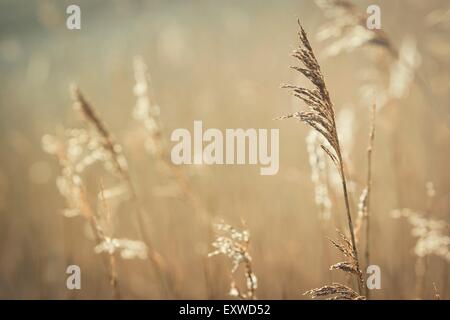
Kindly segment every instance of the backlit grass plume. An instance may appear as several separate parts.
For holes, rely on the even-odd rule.
[[[292,68],[302,74],[312,82],[314,89],[309,89],[293,85],[284,85],[283,88],[287,88],[291,90],[293,94],[301,100],[308,106],[308,110],[300,111],[279,117],[278,119],[296,118],[312,127],[325,138],[327,146],[321,145],[322,149],[326,152],[336,166],[340,174],[343,191],[349,230],[350,234],[355,266],[356,270],[359,270],[359,263],[354,231],[350,209],[342,152],[340,147],[336,125],[334,107],[329,95],[320,66],[315,56],[306,34],[299,21],[298,22],[300,28],[299,37],[300,43],[298,48],[293,53],[293,57],[297,58],[303,65],[304,67],[293,66]],[[358,276],[358,282],[359,290],[361,293],[362,284]]]
[[[320,288],[311,289],[304,294],[310,295],[314,298],[321,297],[328,297],[327,300],[364,300],[364,297],[360,296],[357,292],[347,286],[337,283],[332,283],[334,284],[324,286]]]
[[[229,294],[235,297],[252,300],[256,299],[257,279],[253,271],[252,262],[252,258],[249,252],[250,234],[248,230],[239,231],[228,224],[222,223],[216,224],[216,238],[212,244],[215,250],[208,255],[209,257],[221,254],[227,256],[232,261],[231,274],[231,284]],[[235,274],[238,270],[240,266],[244,266],[244,271],[246,287],[245,291],[241,290],[236,283]]]

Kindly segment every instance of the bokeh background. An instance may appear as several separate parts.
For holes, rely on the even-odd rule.
[[[111,299],[112,295],[107,274],[82,217],[67,218],[61,215],[66,203],[58,191],[55,181],[60,171],[57,161],[42,150],[41,136],[60,131],[62,127],[78,127],[83,125],[71,106],[69,84],[76,82],[124,149],[131,175],[147,214],[146,225],[157,249],[167,260],[176,281],[177,294],[164,295],[146,261],[117,259],[118,279],[122,298],[152,299],[157,298],[228,298],[230,263],[223,255],[209,258],[211,234],[199,231],[192,207],[182,200],[161,195],[159,191],[166,178],[157,171],[155,161],[144,148],[146,133],[133,118],[134,95],[133,58],[141,54],[151,74],[152,89],[160,107],[166,139],[175,128],[192,128],[194,120],[202,120],[205,128],[280,128],[280,170],[276,176],[259,176],[259,166],[194,166],[185,168],[194,190],[214,220],[223,220],[241,229],[243,220],[250,233],[254,272],[258,278],[258,299],[304,299],[303,291],[334,281],[347,281],[338,271],[328,271],[328,266],[340,260],[337,252],[326,237],[335,237],[335,229],[347,230],[342,195],[338,188],[333,192],[331,218],[323,220],[318,213],[305,139],[310,129],[295,121],[273,121],[275,117],[303,107],[279,86],[283,83],[307,83],[288,67],[296,62],[289,55],[297,44],[297,18],[301,19],[320,63],[337,113],[343,111],[345,138],[343,143],[352,177],[351,202],[355,216],[359,195],[364,187],[371,100],[360,93],[369,80],[364,75],[375,70],[388,77],[383,68],[395,62],[386,58],[380,65],[373,61],[374,48],[361,48],[332,57],[324,55],[327,43],[318,41],[315,34],[327,20],[322,10],[312,1],[75,1],[81,8],[82,30],[67,30],[65,8],[74,1],[50,1],[0,0],[0,299]],[[398,48],[407,36],[415,39],[421,62],[417,69],[429,90],[428,97],[413,80],[407,93],[377,111],[373,163],[372,222],[372,263],[382,267],[382,288],[371,293],[374,299],[433,299],[437,291],[442,299],[450,298],[449,261],[432,254],[425,256],[426,270],[421,291],[417,291],[415,238],[406,219],[392,219],[391,211],[398,208],[410,208],[434,219],[449,221],[450,198],[449,154],[449,43],[450,9],[448,1],[376,1],[381,8],[382,26]],[[113,213],[116,236],[136,239],[129,203],[124,200]],[[66,267],[71,264],[80,265],[82,272],[82,290],[66,289]],[[83,177],[92,190],[97,190],[103,172],[94,166]],[[353,1],[363,12],[372,1]],[[430,23],[430,13],[439,16],[438,23]]]

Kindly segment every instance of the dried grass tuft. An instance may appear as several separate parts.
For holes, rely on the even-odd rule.
[[[324,286],[320,288],[311,289],[305,292],[304,295],[309,295],[313,298],[322,297],[327,297],[327,300],[365,300],[365,297],[361,296],[351,288],[342,284],[336,283],[332,283],[334,284]]]
[[[308,111],[300,111],[276,118],[282,121],[282,119],[295,118],[307,124],[323,136],[328,145],[321,145],[321,147],[327,154],[334,163],[340,174],[343,191],[349,230],[351,238],[351,248],[354,259],[356,270],[359,270],[359,262],[354,230],[350,209],[346,178],[344,170],[344,164],[336,126],[334,107],[330,98],[321,70],[320,66],[315,56],[305,31],[301,25],[300,21],[298,21],[300,29],[299,34],[299,46],[292,55],[300,61],[304,67],[293,66],[291,68],[299,72],[309,79],[313,85],[315,89],[309,89],[293,85],[284,85],[283,88],[287,88],[291,90],[292,94],[304,102],[308,107]],[[362,289],[362,281],[357,280],[360,293]]]
[[[216,224],[216,239],[211,245],[216,249],[208,255],[210,257],[221,254],[226,256],[231,259],[232,264],[231,271],[231,282],[229,294],[232,296],[242,299],[256,299],[257,279],[253,271],[252,262],[252,258],[249,252],[250,238],[250,234],[248,230],[240,231],[225,223]],[[241,265],[242,267],[243,265],[245,278],[246,287],[245,291],[240,289],[235,278],[235,275]]]

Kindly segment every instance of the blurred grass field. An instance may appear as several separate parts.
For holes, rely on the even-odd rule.
[[[41,139],[43,135],[60,131],[62,127],[80,127],[80,118],[73,112],[68,88],[72,81],[77,83],[123,147],[138,194],[147,213],[147,226],[156,247],[167,258],[177,282],[178,294],[169,298],[226,298],[229,287],[229,262],[223,257],[206,258],[211,249],[209,234],[200,232],[191,207],[179,199],[160,197],[156,191],[166,180],[157,172],[155,162],[145,150],[145,132],[132,117],[134,98],[133,57],[140,54],[149,66],[154,94],[159,104],[166,139],[175,128],[192,128],[194,120],[202,120],[206,128],[280,128],[280,171],[274,176],[259,176],[259,166],[186,166],[192,185],[214,220],[222,219],[240,228],[242,219],[250,232],[254,271],[258,278],[258,299],[303,299],[302,293],[308,289],[345,278],[336,271],[330,272],[327,267],[336,261],[338,254],[329,244],[327,237],[335,237],[335,228],[346,228],[341,193],[336,192],[329,221],[319,220],[305,141],[309,128],[295,121],[272,121],[279,115],[303,108],[279,84],[303,81],[288,67],[296,62],[288,55],[297,45],[297,16],[309,34],[337,111],[346,109],[354,119],[347,150],[355,185],[351,193],[354,214],[366,171],[366,152],[371,102],[360,98],[364,70],[374,68],[370,49],[360,49],[329,58],[324,55],[325,44],[315,39],[315,33],[325,20],[323,13],[312,1],[117,1],[78,1],[82,11],[82,30],[70,31],[65,26],[65,9],[70,1],[21,1],[1,0],[0,5],[0,204],[0,299],[111,299],[107,275],[81,218],[65,218],[61,213],[65,205],[54,182],[59,173],[58,163],[42,150]],[[382,289],[372,292],[373,299],[414,299],[417,282],[415,270],[417,258],[414,252],[416,241],[406,220],[393,220],[391,211],[400,207],[425,212],[429,218],[449,221],[450,208],[449,139],[449,3],[445,1],[377,1],[381,8],[383,28],[398,46],[407,34],[416,39],[421,57],[420,72],[432,92],[434,105],[413,82],[407,95],[386,105],[377,114],[373,164],[372,219],[372,262],[382,269]],[[155,276],[143,260],[119,260],[117,268],[122,298],[154,299],[167,297],[161,293]],[[450,299],[449,261],[430,254],[426,259],[423,299],[433,299],[433,282],[442,299]],[[137,238],[130,218],[131,204],[125,200],[115,212],[114,227],[119,237]],[[80,265],[82,272],[82,290],[67,291],[65,269],[70,264]],[[99,180],[110,183],[101,168],[95,166],[86,171],[85,180],[90,191],[98,190]],[[431,28],[424,17],[435,10],[445,12],[444,29]],[[427,182],[432,182],[435,192],[431,205],[426,189]],[[353,1],[364,10],[371,2]]]

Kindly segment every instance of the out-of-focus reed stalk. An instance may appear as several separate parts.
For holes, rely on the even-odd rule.
[[[393,218],[406,218],[411,227],[411,233],[417,240],[414,251],[416,257],[415,270],[415,290],[416,298],[421,299],[424,297],[424,292],[426,277],[427,265],[428,257],[432,255],[440,257],[447,263],[450,263],[450,252],[449,248],[450,242],[450,236],[447,235],[449,226],[445,221],[433,219],[429,217],[430,213],[430,209],[431,199],[428,199],[428,207],[425,213],[418,212],[405,208],[392,211],[391,214]],[[435,196],[434,188],[431,183],[427,183],[427,197],[431,198]],[[444,276],[446,273],[447,268],[444,268]]]
[[[201,228],[206,230],[207,237],[212,239],[212,231],[211,226],[212,218],[205,205],[193,186],[189,177],[184,169],[173,164],[170,157],[170,150],[167,145],[163,130],[164,125],[160,117],[160,108],[152,91],[150,75],[146,64],[142,57],[136,56],[133,62],[134,75],[135,79],[134,93],[136,97],[136,103],[133,111],[133,115],[136,120],[141,122],[147,134],[146,148],[161,169],[160,173],[169,179],[169,181],[175,185],[178,192],[174,196],[179,196],[192,208]],[[209,266],[205,262],[203,266],[207,290],[212,291],[211,285],[213,282],[208,278],[210,274]]]
[[[114,292],[114,299],[120,299],[120,291],[118,285],[117,264],[115,255],[113,251],[108,251],[109,260],[110,278],[110,283],[113,288]],[[113,238],[113,226],[112,222],[111,211],[109,207],[105,198],[103,186],[101,182],[100,187],[100,191],[99,195],[102,206],[102,212],[105,217],[106,223],[111,235],[110,238]],[[107,241],[107,238],[100,228],[98,232],[102,234],[102,242]]]
[[[122,152],[121,146],[114,141],[112,135],[96,112],[92,105],[86,99],[76,85],[72,85],[72,95],[74,102],[74,109],[79,110],[86,120],[96,131],[101,138],[102,145],[106,152],[112,165],[113,170],[121,177],[127,186],[133,202],[135,206],[135,211],[137,222],[137,230],[148,248],[149,254],[149,259],[152,263],[154,271],[163,284],[164,290],[169,290],[167,286],[165,274],[165,263],[163,258],[159,252],[154,248],[153,243],[147,229],[145,227],[146,223],[144,217],[145,213],[141,205],[135,188],[132,182],[129,174],[127,162]]]
[[[357,242],[362,239],[361,232],[363,228],[363,225],[365,225],[365,248],[364,253],[366,270],[370,263],[370,213],[370,206],[372,183],[372,157],[373,147],[375,135],[375,126],[376,106],[377,105],[373,104],[371,109],[370,126],[367,149],[367,161],[366,182],[366,186],[363,190],[360,197],[358,205],[358,217],[356,222],[355,233],[356,238]],[[366,289],[366,298],[369,299],[370,297],[370,290]]]
[[[89,202],[83,182],[76,172],[72,162],[68,158],[66,150],[62,142],[54,140],[53,137],[46,135],[43,139],[43,146],[44,150],[51,154],[55,155],[61,168],[61,174],[59,182],[60,190],[66,201],[69,210],[76,210],[89,224],[97,246],[101,246],[108,238],[105,233],[98,220],[99,213],[95,212]],[[113,296],[116,300],[120,298],[120,290],[118,284],[118,280],[116,264],[116,260],[113,252],[109,252],[102,254],[104,266],[108,270],[109,278],[109,282],[113,291]],[[100,191],[102,195],[103,213],[110,214],[106,201],[103,196],[103,186]]]
[[[173,164],[170,158],[170,153],[163,135],[163,124],[160,118],[160,108],[156,101],[153,93],[152,95],[150,76],[146,65],[142,57],[136,56],[133,63],[135,80],[134,93],[136,97],[136,104],[133,112],[134,118],[142,123],[148,135],[147,145],[147,149],[155,159],[163,168],[163,173],[175,182],[184,200],[186,200],[193,209],[195,213],[202,222],[210,225],[211,219],[206,208],[198,195],[195,191],[188,176],[185,171]]]
[[[122,152],[122,147],[114,141],[112,135],[98,115],[93,107],[85,98],[77,86],[74,83],[71,88],[72,93],[72,97],[74,101],[74,109],[80,111],[87,123],[91,125],[94,128],[101,139],[102,146],[106,152],[108,159],[112,165],[113,172],[119,175],[126,184],[131,195],[132,199],[136,206],[136,215],[138,222],[138,230],[141,234],[141,236],[146,242],[150,249],[152,249],[150,238],[145,228],[145,221],[143,215],[144,214],[140,207],[137,195],[129,174],[127,162]]]
[[[326,48],[326,53],[331,56],[337,55],[342,52],[349,52],[366,45],[370,45],[382,48],[391,58],[395,60],[391,73],[391,89],[395,92],[389,92],[387,98],[390,99],[398,98],[398,92],[392,86],[396,87],[408,85],[409,87],[409,82],[415,81],[422,94],[434,111],[443,114],[443,108],[439,106],[433,94],[428,82],[417,69],[418,65],[416,48],[409,45],[399,48],[396,47],[387,32],[382,29],[369,29],[367,26],[367,14],[350,1],[346,0],[316,0],[317,5],[324,10],[331,22],[324,25],[317,35],[319,40],[336,39]],[[448,121],[445,125],[449,126]]]
[[[365,254],[366,270],[370,263],[370,245],[371,241],[370,234],[370,221],[371,209],[370,205],[372,184],[372,157],[373,147],[375,135],[375,122],[376,106],[374,103],[372,107],[371,118],[371,127],[369,137],[369,141],[367,151],[367,197],[365,203],[365,214],[364,214],[366,225],[366,239]],[[367,288],[366,293],[366,298],[369,299],[370,297],[369,291]]]

